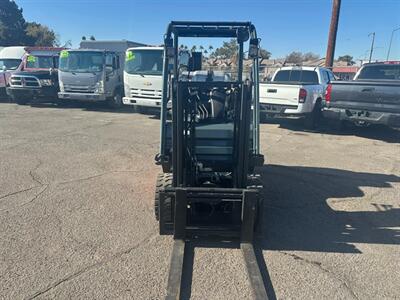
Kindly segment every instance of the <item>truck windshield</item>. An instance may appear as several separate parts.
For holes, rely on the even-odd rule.
[[[26,68],[39,69],[46,69],[55,68],[55,61],[53,56],[36,56],[30,55],[27,57]]]
[[[357,79],[367,79],[388,80],[400,80],[400,64],[396,65],[375,65],[365,66],[361,69],[360,74],[359,74]]]
[[[162,75],[163,67],[163,50],[129,50],[126,54],[125,71],[129,74],[154,75]]]
[[[301,70],[282,70],[277,72],[273,81],[276,82],[287,82],[306,83],[317,84],[319,83],[318,78],[317,72],[313,71]]]
[[[21,59],[0,59],[0,72],[2,69],[3,71],[4,65],[6,70],[16,70],[18,68],[22,61]]]
[[[74,72],[83,73],[100,72],[103,70],[104,58],[104,53],[95,51],[64,51],[60,56],[60,65],[59,70],[66,72]]]

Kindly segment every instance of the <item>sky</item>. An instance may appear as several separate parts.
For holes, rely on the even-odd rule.
[[[162,44],[163,38],[167,25],[171,20],[216,21],[250,21],[256,26],[258,35],[261,39],[261,46],[271,52],[273,58],[285,57],[291,51],[312,52],[325,56],[333,0],[200,0],[194,1],[188,0],[33,0],[14,0],[22,8],[26,21],[35,21],[48,26],[59,34],[62,42],[71,40],[74,47],[78,47],[82,36],[95,36],[97,40],[110,39],[114,40],[123,39],[155,45]],[[376,33],[373,59],[386,59],[390,38],[393,30],[400,27],[400,0],[342,0],[335,56],[350,54],[356,59],[368,59],[371,43],[371,31]],[[400,60],[400,29],[394,33],[390,56],[390,60]],[[211,42],[198,39],[196,45],[208,46]],[[219,46],[219,42],[214,42],[213,47]]]

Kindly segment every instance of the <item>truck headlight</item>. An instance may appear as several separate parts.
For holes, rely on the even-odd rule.
[[[52,80],[50,79],[41,79],[40,82],[41,85],[44,86],[51,86],[52,84]]]
[[[95,93],[100,93],[98,94],[104,93],[104,82],[102,81],[100,81],[96,83],[95,88]]]
[[[59,86],[60,92],[64,92],[64,85],[62,81],[59,81]]]

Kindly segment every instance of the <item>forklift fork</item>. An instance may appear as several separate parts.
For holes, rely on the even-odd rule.
[[[247,272],[251,285],[253,295],[253,299],[260,300],[268,299],[261,273],[257,261],[253,245],[254,232],[254,228],[257,206],[257,190],[244,190],[242,197],[242,222],[240,236],[240,247],[242,251],[245,262]],[[167,293],[166,300],[176,300],[181,299],[181,293],[182,277],[184,266],[184,262],[186,243],[190,241],[186,235],[187,191],[183,188],[176,188],[175,193],[174,233],[174,243],[171,257],[169,274],[168,278]],[[160,198],[162,203],[164,199],[163,196]]]

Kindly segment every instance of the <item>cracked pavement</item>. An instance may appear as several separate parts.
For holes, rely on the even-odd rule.
[[[101,105],[74,104],[63,107],[48,105],[20,106],[9,103],[0,104],[0,299],[160,299],[164,297],[172,243],[171,237],[160,237],[153,213],[154,182],[160,167],[154,166],[154,157],[158,150],[159,120],[149,115],[134,114],[128,108],[115,112]],[[353,128],[339,134],[326,127],[320,132],[303,132],[301,124],[294,119],[261,125],[261,145],[268,164],[259,170],[263,175],[265,201],[262,236],[257,242],[263,276],[271,299],[400,299],[400,131],[384,128]],[[193,271],[185,270],[183,298],[200,299],[251,299],[250,288],[240,250],[233,247],[219,248],[204,245],[193,248]]]

